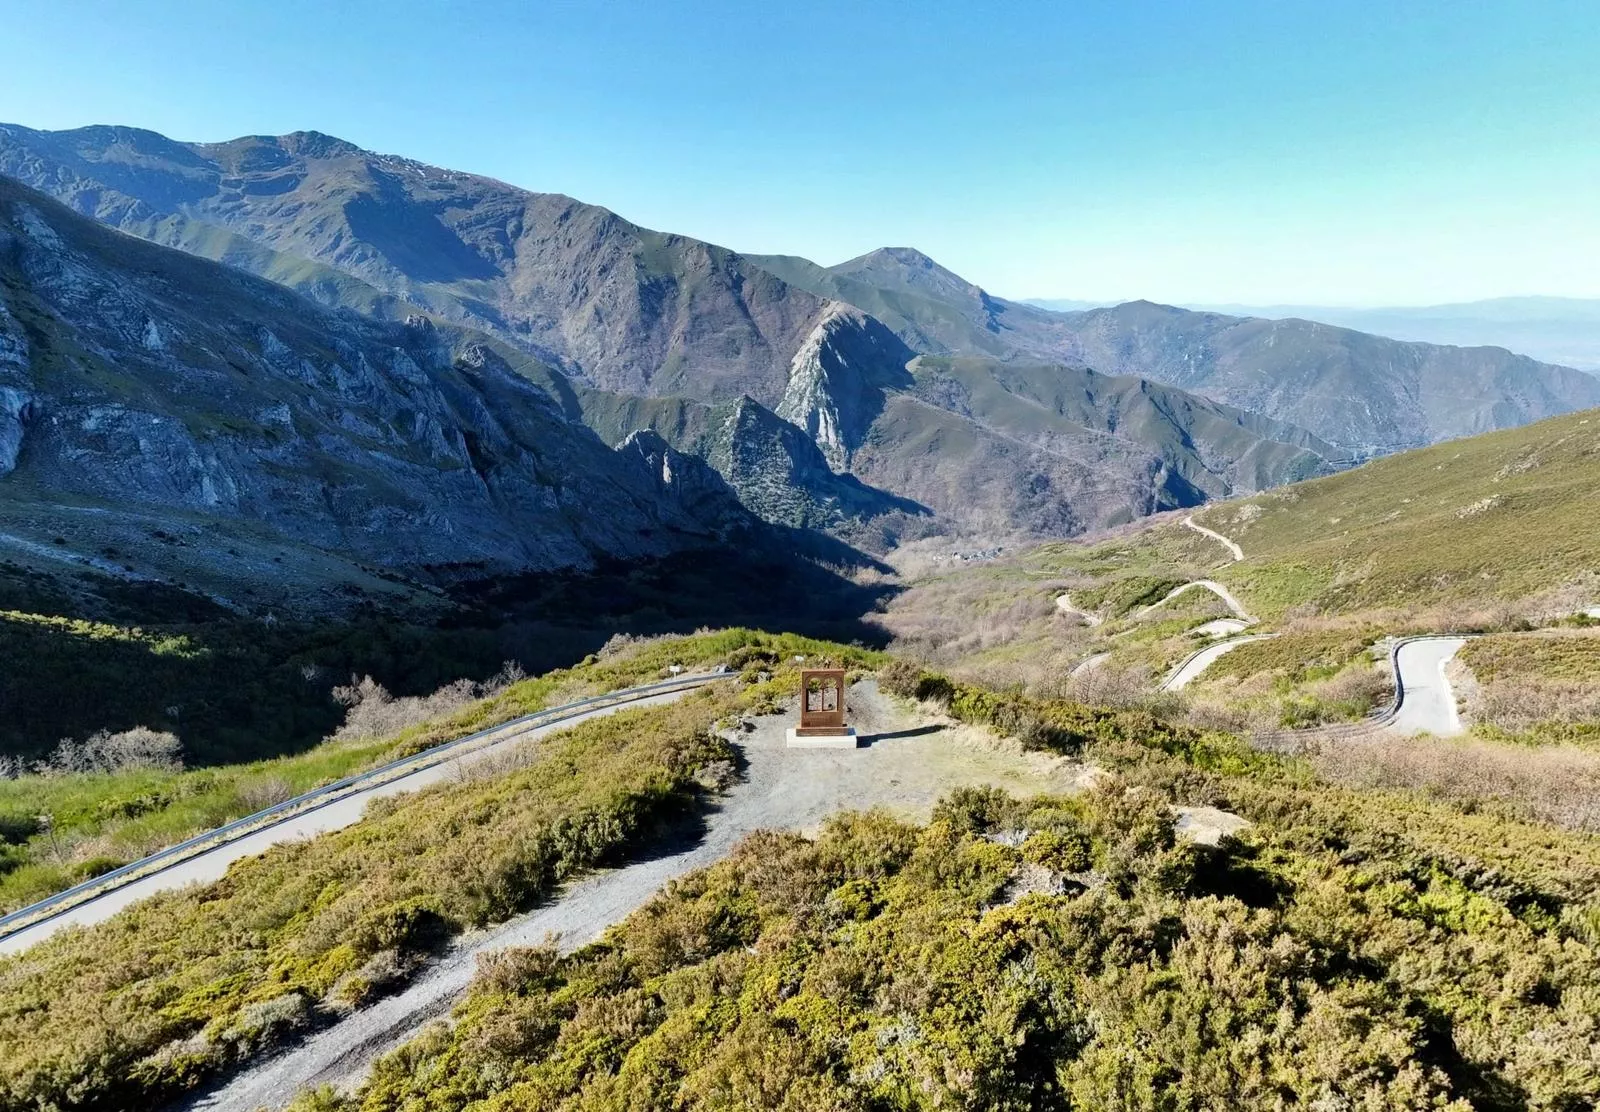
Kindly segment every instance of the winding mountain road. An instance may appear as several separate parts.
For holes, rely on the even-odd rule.
[[[1195,522],[1192,516],[1187,516],[1183,522],[1185,526],[1214,540],[1228,548],[1233,557],[1234,561],[1242,561],[1245,557],[1242,549],[1236,542],[1217,532]]]
[[[1156,602],[1144,607],[1135,614],[1136,617],[1150,613],[1190,590],[1197,588],[1207,590],[1218,596],[1238,618],[1248,623],[1252,623],[1256,620],[1248,613],[1238,599],[1223,585],[1213,580],[1205,579],[1191,581],[1174,589],[1161,599]]]
[[[1163,681],[1157,690],[1166,691],[1180,690],[1192,682],[1220,657],[1245,644],[1255,641],[1272,638],[1277,635],[1268,633],[1248,635],[1212,644],[1192,654],[1187,658]]]
[[[1390,729],[1407,734],[1426,733],[1441,737],[1457,736],[1465,732],[1457,710],[1455,695],[1446,674],[1448,664],[1465,644],[1466,639],[1461,637],[1443,637],[1413,640],[1402,644],[1395,656],[1398,688],[1401,696],[1399,707],[1390,724]]]
[[[1065,614],[1082,618],[1088,626],[1093,627],[1101,625],[1104,619],[1098,615],[1074,606],[1071,602],[1070,593],[1064,593],[1057,597],[1055,601],[1057,609]]]
[[[0,954],[17,953],[68,927],[90,925],[104,921],[131,904],[157,893],[222,878],[234,861],[260,853],[277,844],[341,829],[360,820],[371,800],[417,790],[455,777],[475,763],[578,723],[629,707],[655,705],[676,699],[717,676],[685,676],[665,692],[656,685],[612,693],[613,702],[564,714],[557,708],[485,730],[451,744],[452,753],[439,752],[418,754],[414,770],[381,779],[382,769],[372,770],[369,786],[351,785],[353,790],[328,794],[325,801],[275,817],[272,810],[253,817],[265,825],[242,819],[238,835],[163,865],[152,861],[151,867],[51,914],[48,909],[0,939]],[[532,726],[527,719],[548,719],[553,714],[554,718]]]

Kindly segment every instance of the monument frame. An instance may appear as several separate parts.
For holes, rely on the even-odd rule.
[[[800,673],[800,724],[787,730],[788,744],[793,747],[833,747],[854,748],[857,744],[856,730],[846,724],[846,670],[837,668],[803,668]]]

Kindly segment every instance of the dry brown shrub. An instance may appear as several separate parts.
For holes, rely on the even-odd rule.
[[[1349,702],[1362,702],[1372,706],[1386,705],[1393,697],[1394,685],[1387,667],[1353,666],[1344,669],[1331,677],[1308,684],[1307,690],[1312,696],[1332,703]]]
[[[260,811],[284,802],[293,797],[294,793],[293,788],[288,781],[279,776],[270,775],[245,782],[238,790],[238,799],[251,812]]]
[[[1326,738],[1307,754],[1319,774],[1334,782],[1365,789],[1404,789],[1421,791],[1455,803],[1478,804],[1493,801],[1505,803],[1534,818],[1577,830],[1600,830],[1600,754],[1571,746],[1526,748],[1473,740],[1444,740],[1426,737],[1404,737],[1376,731],[1364,738]]]

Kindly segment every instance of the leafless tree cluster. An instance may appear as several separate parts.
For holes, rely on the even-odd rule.
[[[146,769],[177,771],[183,768],[182,744],[174,734],[141,727],[119,732],[100,731],[84,739],[62,739],[48,756],[29,765],[14,759],[0,771],[9,776],[17,776],[29,772],[41,775],[63,775],[73,773],[107,773]]]
[[[386,737],[412,726],[437,718],[504,689],[526,678],[520,666],[508,660],[497,674],[484,681],[461,679],[448,684],[429,695],[396,697],[370,676],[354,677],[349,685],[333,688],[333,699],[346,708],[345,721],[332,736],[332,740],[358,740]]]

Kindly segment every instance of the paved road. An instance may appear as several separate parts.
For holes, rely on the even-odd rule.
[[[558,730],[628,707],[653,705],[681,697],[688,688],[583,711],[549,725],[506,729],[503,735],[463,755],[351,794],[179,861],[169,867],[110,890],[49,919],[24,928],[0,940],[0,954],[17,953],[64,928],[101,922],[133,903],[162,891],[220,879],[234,861],[264,852],[273,845],[341,829],[359,820],[371,800],[419,789],[454,777],[472,764]]]
[[[1060,757],[992,746],[969,727],[932,726],[892,706],[870,682],[853,687],[848,697],[852,720],[868,745],[856,750],[788,749],[784,737],[788,715],[769,716],[736,742],[746,761],[743,779],[722,797],[700,842],[684,850],[587,877],[568,887],[556,902],[492,930],[461,939],[436,965],[404,991],[374,1004],[184,1106],[195,1112],[242,1112],[281,1108],[303,1087],[331,1084],[348,1087],[362,1080],[374,1058],[411,1037],[430,1020],[445,1015],[475,974],[477,955],[510,946],[538,944],[554,933],[565,953],[591,941],[640,906],[672,879],[721,859],[746,834],[757,829],[812,829],[841,808],[869,808],[877,804],[922,815],[936,798],[963,784],[993,784],[1015,792],[1070,791],[1090,783],[1091,770]]]
[[[1235,615],[1247,622],[1255,621],[1243,607],[1241,602],[1223,585],[1215,581],[1207,579],[1191,581],[1175,588],[1160,600],[1141,609],[1135,616],[1141,616],[1153,611],[1182,594],[1192,589],[1197,588],[1208,590],[1217,595]]]
[[[1191,632],[1209,637],[1216,637],[1229,636],[1242,632],[1250,623],[1243,619],[1237,618],[1222,618],[1207,622],[1195,627]]]
[[[1226,546],[1230,551],[1235,561],[1240,561],[1244,559],[1244,554],[1241,547],[1235,542],[1221,534],[1198,524],[1189,516],[1184,519],[1184,524],[1191,529],[1204,535]]]
[[[1081,617],[1089,627],[1093,627],[1102,624],[1103,620],[1100,616],[1073,606],[1068,593],[1064,593],[1056,598],[1056,607],[1063,613],[1070,615]]]
[[[1082,674],[1100,667],[1113,655],[1108,651],[1093,655],[1080,662],[1072,668],[1069,674],[1075,676]]]
[[[1219,658],[1241,645],[1254,641],[1271,638],[1275,634],[1257,634],[1236,638],[1211,645],[1190,657],[1159,686],[1162,691],[1180,690],[1192,682]]]
[[[1446,666],[1465,643],[1465,639],[1457,637],[1413,641],[1402,645],[1397,655],[1397,664],[1403,695],[1399,711],[1391,725],[1392,730],[1407,733],[1429,733],[1440,737],[1461,735],[1464,731],[1457,709],[1454,693],[1445,674]]]

